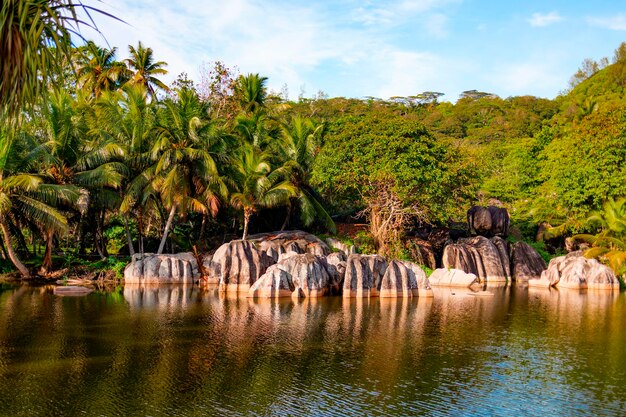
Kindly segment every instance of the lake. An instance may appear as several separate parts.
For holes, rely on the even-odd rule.
[[[626,415],[626,293],[598,294],[567,290],[536,290],[524,288],[490,288],[493,296],[474,297],[465,289],[439,289],[433,299],[343,299],[339,297],[278,302],[223,298],[217,291],[190,287],[128,288],[93,293],[83,297],[57,297],[51,287],[5,286],[0,287],[0,414],[14,416],[59,415],[192,415],[515,415]]]

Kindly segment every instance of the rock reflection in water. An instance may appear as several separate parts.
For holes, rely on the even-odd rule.
[[[569,290],[539,290],[514,287],[487,287],[492,296],[470,295],[471,290],[436,288],[434,298],[394,299],[332,297],[319,299],[260,300],[225,296],[216,289],[191,287],[127,287],[120,293],[94,293],[82,298],[56,298],[49,288],[21,287],[0,292],[0,392],[4,393],[0,406],[0,415],[54,414],[171,415],[315,414],[370,415],[374,414],[413,415],[432,413],[503,414],[590,413],[620,414],[626,393],[626,360],[622,350],[626,342],[624,294],[603,295]]]

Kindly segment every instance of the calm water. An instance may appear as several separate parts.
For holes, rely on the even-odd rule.
[[[216,292],[191,288],[129,289],[114,293],[95,293],[77,299],[53,296],[51,288],[0,288],[0,415],[51,415],[356,415],[626,415],[626,294],[597,296],[570,291],[530,291],[526,289],[495,289],[493,297],[471,297],[463,290],[437,292],[434,299],[406,300],[343,300],[339,298],[293,302],[258,302],[220,298]]]

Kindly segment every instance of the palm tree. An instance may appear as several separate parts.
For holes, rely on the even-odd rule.
[[[81,24],[96,29],[89,15],[90,10],[113,17],[90,6],[84,6],[80,1],[72,0],[3,0],[0,9],[0,110],[6,111],[11,115],[15,115],[26,105],[32,105],[42,96],[53,72],[62,73],[61,67],[65,57],[69,59],[72,34],[76,34]],[[87,14],[88,19],[82,19],[77,16],[78,9]]]
[[[87,128],[81,123],[79,104],[65,91],[57,91],[51,93],[46,105],[42,111],[43,125],[36,135],[26,135],[31,150],[27,153],[24,159],[24,165],[31,169],[36,169],[40,174],[49,178],[51,182],[60,186],[75,186],[80,188],[79,206],[73,207],[79,211],[82,219],[87,214],[90,197],[100,193],[103,188],[115,189],[120,186],[125,170],[124,164],[114,161],[89,161],[88,157],[95,152],[103,152],[100,142],[95,147],[85,140]],[[54,230],[48,230],[44,232],[46,243],[46,252],[40,273],[45,274],[52,265],[52,250],[54,239]],[[79,233],[79,241],[81,241],[83,234],[82,228]]]
[[[297,190],[286,178],[288,173],[282,167],[272,171],[269,161],[270,155],[266,152],[262,152],[250,144],[244,143],[238,150],[232,159],[232,172],[230,179],[234,186],[234,190],[231,194],[230,203],[233,208],[243,211],[244,223],[243,240],[247,239],[249,222],[252,215],[262,208],[273,208],[288,204],[290,198],[297,196]]]
[[[267,94],[266,87],[267,77],[262,77],[257,74],[240,75],[235,84],[235,94],[239,101],[242,110],[247,113],[255,113],[264,107]]]
[[[590,224],[598,224],[606,234],[610,234],[619,237],[626,236],[626,197],[622,197],[617,200],[610,198],[603,203],[603,210],[593,212],[587,220]]]
[[[159,193],[163,206],[169,211],[158,252],[162,253],[176,212],[183,216],[190,212],[216,215],[220,205],[220,199],[226,196],[227,188],[219,173],[215,159],[222,144],[222,139],[204,117],[207,113],[206,105],[200,101],[195,91],[188,89],[181,89],[176,100],[168,100],[164,102],[160,120],[155,130],[157,137],[151,151],[153,163],[144,173],[143,179],[147,181],[143,186]]]
[[[121,213],[124,221],[130,254],[135,254],[133,241],[128,223],[130,215],[136,216],[139,235],[139,251],[143,253],[144,213],[157,193],[149,187],[152,178],[147,170],[152,164],[151,150],[155,139],[156,107],[147,102],[147,90],[139,86],[126,85],[118,92],[107,92],[98,100],[91,124],[91,134],[99,138],[95,143],[92,151],[84,158],[92,166],[110,161],[122,161],[126,168],[125,177],[120,194],[122,200]]]
[[[617,200],[610,198],[603,203],[603,210],[594,212],[587,220],[590,225],[600,225],[600,231],[597,235],[585,234],[581,234],[573,236],[576,240],[583,241],[590,244],[591,248],[584,252],[584,256],[590,258],[597,258],[601,260],[605,260],[611,267],[618,276],[625,272],[624,267],[626,263],[626,197],[622,197]]]
[[[298,191],[296,199],[300,208],[301,219],[305,226],[310,226],[316,219],[320,220],[329,231],[335,234],[336,228],[332,219],[319,201],[319,197],[310,183],[310,175],[313,163],[318,150],[320,148],[325,127],[324,124],[317,124],[310,119],[294,115],[288,122],[281,123],[281,140],[276,150],[290,173],[290,181]],[[282,230],[287,226],[291,212],[291,203],[290,201],[286,218],[280,230]]]
[[[79,88],[88,88],[97,99],[105,91],[109,91],[114,90],[121,86],[129,77],[130,73],[127,67],[121,62],[115,60],[115,56],[117,48],[108,49],[97,45],[92,41],[88,41],[85,45],[76,50],[75,62]]]
[[[168,88],[162,81],[154,76],[167,74],[167,70],[162,67],[168,66],[166,62],[162,61],[154,62],[153,49],[144,47],[140,41],[136,48],[130,44],[129,47],[130,58],[125,60],[129,68],[134,74],[129,81],[132,84],[141,85],[146,88],[150,97],[154,97],[156,88],[160,88],[167,92]]]
[[[11,260],[24,278],[28,278],[32,275],[26,266],[22,263],[13,249],[11,231],[11,224],[15,228],[20,221],[27,221],[46,233],[63,233],[67,231],[67,219],[54,207],[63,204],[73,205],[78,201],[80,194],[77,187],[62,185],[46,184],[42,176],[19,172],[19,167],[21,162],[20,153],[15,141],[9,140],[9,130],[5,128],[0,131],[0,230],[2,230],[3,241]]]

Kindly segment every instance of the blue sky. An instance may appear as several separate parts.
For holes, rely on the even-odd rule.
[[[445,92],[444,100],[455,101],[462,91],[475,89],[497,94],[502,97],[527,94],[551,98],[567,87],[569,79],[585,58],[611,57],[615,48],[626,39],[626,5],[623,1],[421,0],[340,1],[204,0],[106,0],[102,3],[91,0],[94,5],[125,20],[127,25],[97,16],[98,25],[110,46],[119,47],[119,59],[127,56],[127,45],[141,41],[154,49],[156,58],[168,62],[170,74],[164,79],[169,83],[181,72],[187,72],[192,79],[198,80],[201,64],[219,60],[243,73],[254,72],[267,76],[269,88],[278,92],[286,83],[291,100],[303,92],[309,98],[321,90],[330,96],[360,97],[371,96],[383,98],[412,95],[424,91]],[[102,37],[87,35],[104,44]]]

